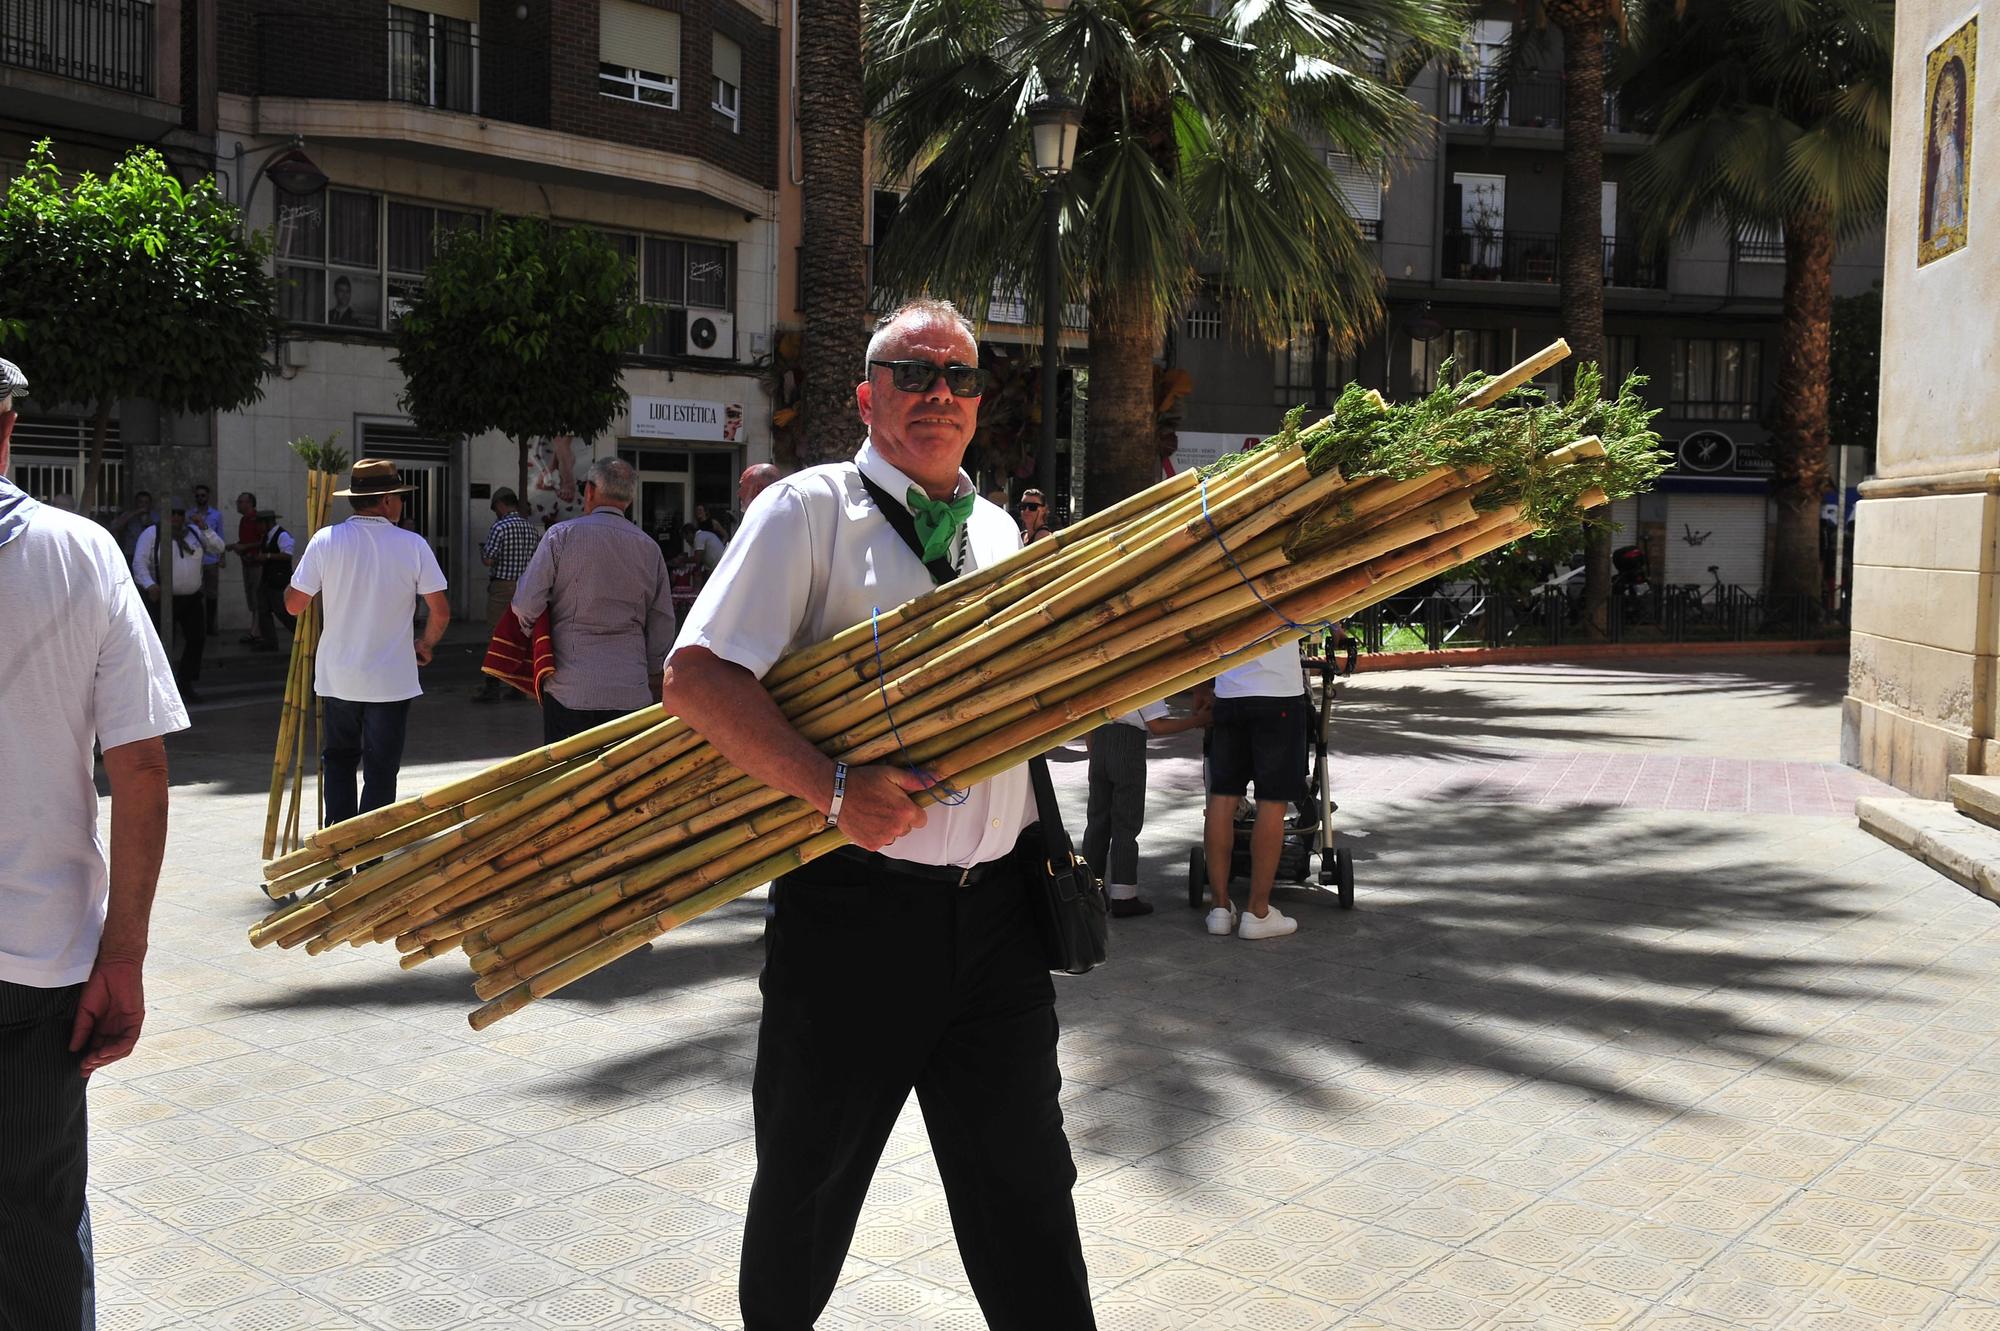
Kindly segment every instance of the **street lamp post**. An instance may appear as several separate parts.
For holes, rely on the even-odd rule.
[[[1060,182],[1073,165],[1082,107],[1064,96],[1049,95],[1028,106],[1035,171],[1043,181],[1044,229],[1043,279],[1042,420],[1036,460],[1036,482],[1045,491],[1045,501],[1053,505],[1056,494],[1056,440],[1057,370],[1061,358],[1060,319],[1062,280],[1060,249]]]

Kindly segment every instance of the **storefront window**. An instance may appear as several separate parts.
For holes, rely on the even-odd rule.
[[[329,188],[314,195],[281,200],[276,219],[280,315],[290,322],[379,331],[392,327],[422,282],[441,240],[455,230],[479,228],[481,214],[383,198],[375,194]]]

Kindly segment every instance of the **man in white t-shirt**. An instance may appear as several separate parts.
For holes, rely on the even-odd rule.
[[[392,461],[363,458],[354,464],[349,487],[334,493],[350,500],[355,515],[314,534],[293,572],[284,600],[289,613],[302,614],[315,595],[323,596],[322,631],[316,654],[315,690],[324,703],[323,792],[328,826],[393,802],[407,728],[409,702],[421,693],[417,668],[428,663],[451,618],[445,578],[428,543],[416,533],[400,529],[404,494],[415,488],[402,483]],[[429,612],[421,640],[412,631],[417,599],[422,598]],[[357,770],[362,782],[357,801]]]
[[[1270,903],[1284,837],[1284,825],[1290,802],[1306,798],[1308,782],[1305,682],[1297,644],[1286,644],[1252,657],[1217,677],[1207,757],[1208,797],[1205,812],[1204,845],[1213,905],[1205,923],[1210,934],[1255,939],[1280,937],[1295,932],[1298,923]],[[1239,914],[1229,893],[1237,807],[1254,783],[1256,794],[1256,815],[1251,837],[1251,877],[1247,910]]]
[[[142,976],[151,905],[164,848],[169,793],[163,735],[189,725],[166,660],[115,538],[97,523],[37,502],[5,479],[14,393],[26,387],[16,367],[0,360],[0,626],[0,716],[0,1032],[0,1327],[71,1331],[94,1323],[94,1283],[86,1199],[86,1078],[132,1051],[145,1015]],[[112,799],[109,860],[99,832],[92,746],[101,746]]]

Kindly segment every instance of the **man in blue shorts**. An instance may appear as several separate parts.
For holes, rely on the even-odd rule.
[[[1284,837],[1288,805],[1308,794],[1305,684],[1297,645],[1287,644],[1251,658],[1216,677],[1213,725],[1209,740],[1204,840],[1213,907],[1205,920],[1209,934],[1254,940],[1280,937],[1295,932],[1298,923],[1270,903]],[[1250,891],[1246,911],[1239,913],[1231,901],[1229,886],[1238,804],[1254,783],[1257,811],[1251,838]]]

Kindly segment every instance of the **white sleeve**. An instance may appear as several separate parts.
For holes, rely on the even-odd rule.
[[[151,570],[158,526],[152,526],[143,531],[134,548],[132,571],[139,587],[148,589],[156,585]]]
[[[282,554],[288,557],[293,556],[295,551],[295,541],[292,535],[288,530],[280,529],[277,540],[277,547]]]
[[[220,554],[225,551],[225,546],[219,535],[212,529],[205,525],[199,525],[197,529],[202,545],[207,549],[209,553]]]
[[[428,542],[419,538],[420,556],[416,589],[419,596],[446,591],[447,582],[434,552]]]
[[[121,561],[115,553],[105,560],[106,594],[105,618],[92,690],[92,722],[102,749],[108,749],[188,728],[189,722],[163,647],[131,580],[116,565]]]
[[[319,566],[326,543],[323,538],[330,527],[314,535],[308,542],[305,552],[296,562],[289,584],[308,596],[316,595],[322,590],[322,576]]]
[[[764,493],[773,502],[754,504],[736,538],[729,543],[688,614],[675,641],[675,650],[699,645],[761,678],[792,646],[805,621],[812,594],[814,575],[813,543],[808,506],[796,488],[780,483]]]

